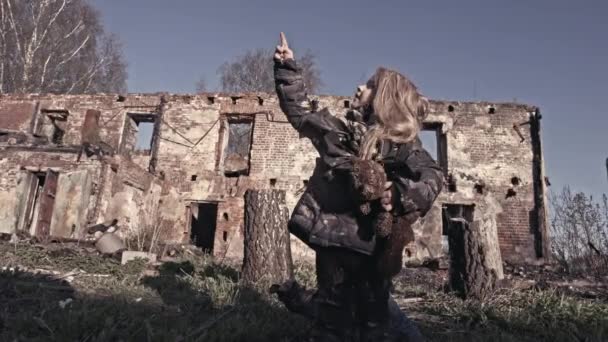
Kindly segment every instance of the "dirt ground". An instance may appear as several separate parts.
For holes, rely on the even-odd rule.
[[[240,283],[238,266],[214,263],[210,258],[185,247],[163,264],[147,265],[141,259],[121,266],[119,260],[98,255],[92,247],[73,244],[57,244],[42,246],[26,242],[14,243],[0,242],[0,341],[301,341],[310,329],[309,322],[288,312],[263,288],[247,287]],[[443,291],[447,271],[424,268],[407,268],[395,279],[393,294],[400,306],[419,326],[428,341],[608,341],[608,299],[605,280],[599,279],[569,279],[550,269],[522,269],[508,266],[509,272],[505,287],[483,301],[463,301]],[[315,286],[313,265],[296,264],[296,273],[299,281],[308,286]]]

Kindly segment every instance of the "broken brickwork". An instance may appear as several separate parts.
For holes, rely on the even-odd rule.
[[[220,258],[240,258],[243,252],[244,193],[248,189],[276,188],[286,190],[288,206],[293,209],[313,170],[316,153],[309,141],[300,138],[279,108],[276,97],[264,94],[210,94],[195,95],[148,94],[110,95],[0,95],[0,232],[9,233],[19,230],[50,237],[79,238],[86,234],[88,226],[117,219],[120,235],[129,236],[154,226],[161,230],[163,242],[180,243],[193,242]],[[543,260],[548,250],[546,221],[544,172],[540,140],[540,115],[535,107],[525,105],[433,101],[424,129],[435,131],[438,160],[447,175],[444,190],[430,212],[416,226],[417,241],[406,247],[405,260],[419,261],[445,254],[446,209],[461,206],[472,212],[473,222],[494,241],[499,244],[503,259],[515,262],[534,262]],[[316,98],[320,107],[327,107],[338,116],[343,115],[348,108],[348,98],[321,96]],[[294,240],[294,254],[312,255],[301,243]]]

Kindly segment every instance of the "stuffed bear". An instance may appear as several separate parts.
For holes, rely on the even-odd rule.
[[[379,272],[391,277],[399,273],[402,267],[403,257],[403,251],[406,245],[414,240],[414,233],[411,225],[419,218],[417,213],[400,216],[395,216],[390,212],[385,211],[382,207],[380,201],[385,190],[385,184],[388,179],[383,165],[377,161],[355,158],[353,162],[351,177],[353,195],[358,205],[359,219],[363,227],[373,230],[376,237],[377,263]]]

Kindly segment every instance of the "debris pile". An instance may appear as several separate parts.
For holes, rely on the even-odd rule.
[[[518,289],[533,289],[542,290],[553,289],[561,293],[582,298],[595,299],[608,302],[608,276],[599,277],[594,275],[577,276],[567,273],[560,266],[548,264],[540,266],[528,265],[514,265],[506,263],[504,267],[505,271],[505,285]]]

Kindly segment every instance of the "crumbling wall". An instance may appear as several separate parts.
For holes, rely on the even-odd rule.
[[[67,175],[79,174],[83,177],[78,177],[80,181],[74,180],[72,188],[59,192],[55,196],[55,206],[60,210],[61,214],[53,215],[53,220],[51,224],[51,232],[61,234],[58,236],[69,237],[78,235],[86,223],[86,210],[80,207],[88,207],[90,199],[93,204],[96,199],[91,200],[89,196],[96,196],[92,189],[99,178],[100,162],[96,160],[87,161],[80,163],[76,162],[76,151],[67,149],[44,151],[44,147],[34,150],[21,149],[17,146],[12,146],[7,149],[0,149],[0,202],[2,202],[0,209],[1,230],[5,233],[12,233],[18,228],[29,230],[30,227],[17,227],[22,219],[21,214],[24,206],[31,200],[28,196],[29,181],[28,174],[45,173],[48,169],[59,172],[60,180],[71,178]],[[70,184],[67,181],[61,184]],[[62,227],[58,232],[57,227]]]
[[[308,140],[300,138],[280,109],[275,96],[264,94],[208,94],[194,95],[151,94],[105,95],[0,95],[0,209],[0,225],[11,228],[19,223],[14,214],[22,206],[20,193],[25,191],[19,183],[20,173],[26,168],[41,170],[56,168],[62,173],[90,170],[90,199],[72,197],[63,207],[73,206],[70,201],[79,202],[87,209],[67,216],[66,224],[77,221],[74,217],[85,215],[88,225],[118,218],[125,232],[133,232],[142,227],[160,225],[164,230],[163,240],[170,242],[188,242],[190,238],[188,208],[191,203],[216,203],[217,213],[213,253],[217,257],[242,257],[244,201],[245,190],[275,188],[287,191],[287,206],[292,210],[303,191],[312,172],[317,154]],[[406,247],[406,260],[417,261],[445,254],[444,205],[474,205],[474,219],[486,227],[496,227],[503,259],[530,263],[541,256],[538,239],[546,239],[546,228],[539,217],[544,217],[544,187],[533,165],[541,165],[540,135],[527,124],[535,108],[526,105],[432,101],[430,114],[424,126],[438,130],[443,150],[439,158],[446,174],[444,190],[431,210],[415,227],[416,242]],[[232,171],[225,168],[230,126],[234,122],[251,122],[251,138],[237,141],[250,142],[250,146],[239,146],[240,165]],[[102,155],[84,155],[78,160],[86,112],[92,109],[99,111],[99,119],[95,124]],[[134,151],[133,115],[154,122],[151,149],[147,151]],[[314,98],[319,108],[328,107],[336,116],[342,116],[350,105],[346,97],[319,96]],[[41,140],[26,134],[34,133],[48,136],[49,122],[61,125],[61,143]],[[311,250],[293,238],[293,254],[312,256]],[[25,132],[16,138],[7,136],[16,132]]]
[[[157,169],[163,171],[166,177],[182,190],[188,191],[192,181],[192,176],[203,178],[204,172],[213,172],[215,168],[216,146],[218,138],[217,122],[219,117],[218,106],[209,104],[206,98],[197,98],[185,97],[179,98],[171,97],[167,103],[163,115],[163,121],[160,126]]]
[[[300,139],[299,134],[291,125],[276,104],[267,100],[264,105],[268,107],[268,113],[262,113],[255,116],[254,143],[251,152],[251,176],[260,179],[282,179],[295,176],[306,180],[312,173],[318,154],[308,139]]]
[[[434,124],[445,134],[448,146],[446,184],[434,208],[422,222],[421,227],[417,231],[418,239],[414,246],[409,246],[409,252],[419,259],[440,253],[441,230],[437,228],[441,219],[442,211],[437,208],[446,204],[475,205],[475,217],[490,217],[497,223],[498,239],[503,258],[515,262],[530,262],[538,259],[534,249],[535,236],[534,229],[543,229],[533,225],[531,221],[531,213],[537,211],[534,201],[534,180],[532,171],[533,149],[529,121],[531,113],[536,109],[526,105],[508,104],[442,102],[433,102],[427,124]],[[489,200],[495,205],[486,205]]]
[[[2,157],[0,159],[0,171],[2,175],[0,178],[0,233],[13,233],[16,228],[18,220],[19,195],[18,194],[22,187],[21,180],[19,176],[19,170],[12,169],[8,158]]]
[[[32,101],[24,101],[20,99],[11,99],[4,95],[0,95],[0,130],[11,130],[15,131],[26,132],[30,130],[32,116],[36,110],[36,103]]]
[[[148,228],[148,219],[152,217],[150,210],[145,206],[146,198],[155,194],[152,189],[153,177],[127,159],[123,159],[118,164],[115,175],[111,184],[111,197],[105,199],[108,203],[108,208],[104,213],[102,222],[114,219],[118,220],[119,231],[123,236],[128,236],[140,230]]]
[[[42,95],[13,95],[10,101],[2,100],[0,110],[9,111],[18,104],[31,111],[26,121],[22,122],[20,128],[24,133],[37,132],[39,124],[50,115],[62,115],[63,140],[59,145],[50,141],[35,141],[34,145],[28,137],[22,144],[12,141],[0,142],[1,162],[7,165],[8,171],[0,178],[5,194],[12,194],[11,198],[2,196],[3,208],[0,212],[2,223],[19,221],[14,212],[22,206],[25,189],[17,183],[22,172],[40,172],[50,168],[59,172],[59,199],[54,206],[53,219],[56,223],[51,230],[51,235],[78,237],[84,225],[98,223],[120,217],[119,228],[127,232],[152,225],[157,213],[162,183],[156,175],[147,172],[150,157],[142,158],[134,153],[121,153],[120,149],[129,112],[158,114],[162,95],[132,95],[127,98],[114,95],[76,95],[64,96]],[[92,109],[99,111],[99,120],[89,120],[88,125],[93,124],[97,127],[88,127],[89,135],[95,130],[95,143],[101,145],[104,155],[79,156],[83,139],[90,143],[90,136],[83,136],[86,112]],[[5,230],[13,229],[15,224],[3,224]],[[78,173],[83,170],[90,170],[87,174]],[[166,227],[173,225],[164,220]],[[82,179],[82,184],[73,183]]]
[[[299,138],[278,106],[276,98],[264,94],[258,95],[230,96],[211,94],[196,96],[169,96],[163,112],[164,119],[161,125],[157,169],[181,192],[182,208],[177,209],[185,214],[188,203],[213,202],[218,204],[214,253],[219,258],[242,258],[243,202],[244,192],[250,188],[261,189],[275,187],[287,190],[290,199],[288,204],[293,208],[303,188],[304,181],[311,175],[316,153],[308,141]],[[249,169],[246,174],[237,175],[227,174],[224,168],[226,146],[228,142],[227,128],[231,120],[252,122],[252,133],[250,151],[248,158]],[[188,227],[189,222],[184,214],[178,224]]]
[[[117,158],[107,163],[94,159],[86,159],[76,162],[76,152],[57,154],[50,160],[49,154],[44,152],[4,151],[4,157],[0,159],[0,171],[4,175],[0,179],[2,205],[0,211],[0,216],[4,233],[12,233],[19,221],[19,209],[27,199],[22,182],[24,174],[44,172],[49,169],[59,172],[58,192],[54,206],[51,228],[51,236],[76,238],[84,236],[84,229],[88,225],[110,221],[114,219],[118,219],[119,234],[126,236],[133,235],[141,229],[148,229],[155,226],[158,222],[164,222],[166,227],[172,227],[174,213],[162,215],[168,211],[158,211],[161,199],[166,198],[166,203],[171,203],[170,197],[178,195],[169,191],[165,197],[161,196],[162,182],[126,158]],[[169,231],[164,236],[169,240],[179,240],[182,234],[177,235]]]

